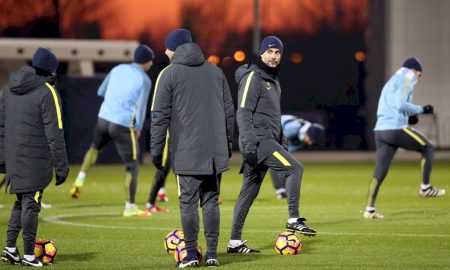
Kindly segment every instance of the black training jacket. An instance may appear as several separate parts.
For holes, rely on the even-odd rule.
[[[158,77],[155,87],[151,110],[152,115],[151,130],[151,152],[153,156],[162,154],[165,143],[166,133],[169,129],[170,137],[169,145],[172,155],[172,162],[175,173],[181,175],[210,175],[214,173],[221,173],[229,168],[229,155],[232,143],[234,122],[234,109],[228,84],[222,70],[205,60],[201,50],[196,43],[186,43],[177,48],[169,66],[162,70]]]
[[[39,191],[48,186],[53,176],[53,167],[57,175],[67,177],[69,169],[65,145],[61,111],[61,101],[59,95],[50,83],[53,78],[37,75],[34,68],[30,66],[24,66],[10,75],[8,86],[5,87],[0,99],[0,164],[5,164],[6,170],[6,180],[10,185],[10,193],[25,193]]]
[[[235,79],[239,86],[238,93],[238,107],[236,115],[239,132],[239,143],[240,149],[243,154],[256,151],[258,145],[260,140],[272,139],[280,143],[282,142],[281,119],[280,101],[281,93],[280,85],[277,78],[274,78],[255,64],[247,64],[238,68],[235,74]]]

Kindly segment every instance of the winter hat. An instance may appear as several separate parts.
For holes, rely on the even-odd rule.
[[[149,46],[141,44],[136,49],[134,53],[134,62],[139,64],[143,64],[153,60],[154,56],[154,52],[153,51]]]
[[[411,58],[406,59],[404,63],[403,62],[403,67],[410,69],[414,69],[420,72],[422,72],[422,66],[420,62],[417,58],[413,57],[409,57]]]
[[[279,49],[283,54],[283,44],[281,40],[275,36],[266,36],[261,43],[260,48],[260,55],[261,55],[267,50],[270,48],[275,48]]]
[[[325,139],[325,135],[324,128],[322,125],[315,123],[313,123],[308,129],[306,132],[306,133],[310,138],[312,140],[313,144],[320,145],[322,145]]]
[[[167,36],[165,40],[165,47],[171,51],[175,51],[178,46],[183,44],[186,43],[191,43],[192,41],[191,34],[189,30],[183,29],[177,29],[172,31],[167,35]]]
[[[54,73],[57,69],[59,64],[57,59],[55,55],[47,49],[39,47],[33,56],[32,61],[32,66],[35,67],[39,68],[46,71],[50,73]]]

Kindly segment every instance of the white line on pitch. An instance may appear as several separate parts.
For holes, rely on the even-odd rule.
[[[74,226],[96,228],[116,229],[139,230],[158,230],[165,231],[171,228],[163,227],[150,227],[116,226],[106,225],[92,224],[88,224],[72,222],[61,220],[65,218],[70,218],[92,216],[99,216],[98,214],[88,214],[86,215],[63,215],[51,216],[43,218],[44,221],[55,224]],[[450,235],[440,234],[416,234],[394,233],[390,234],[378,233],[366,233],[362,232],[358,233],[346,232],[319,232],[320,235],[343,236],[361,236],[384,237],[441,237],[445,238],[450,237]],[[245,229],[246,232],[261,233],[276,233],[275,231],[271,230],[249,229]],[[121,213],[116,212],[114,213],[107,213],[100,215],[103,216],[117,216]],[[221,231],[227,232],[231,230],[228,228],[222,228]]]

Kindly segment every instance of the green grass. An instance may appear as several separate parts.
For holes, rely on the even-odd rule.
[[[308,225],[322,233],[314,238],[302,237],[303,247],[302,254],[295,256],[277,256],[273,249],[273,242],[277,234],[283,230],[287,217],[287,206],[285,201],[275,199],[270,177],[266,179],[246,221],[243,238],[249,240],[249,246],[262,250],[262,254],[226,254],[226,246],[229,239],[234,203],[238,195],[242,179],[238,172],[238,164],[225,174],[222,180],[221,233],[219,243],[219,260],[223,269],[450,269],[449,257],[450,245],[450,197],[424,199],[418,196],[420,173],[418,162],[395,162],[380,191],[377,208],[386,218],[382,220],[364,220],[361,215],[365,205],[367,186],[373,170],[373,163],[306,163],[301,195],[301,215],[308,218]],[[124,206],[123,177],[123,167],[119,165],[96,165],[92,170],[80,198],[73,201],[68,192],[79,168],[72,165],[70,179],[62,187],[55,187],[53,183],[44,193],[43,201],[52,204],[54,208],[41,210],[38,237],[51,238],[57,245],[59,254],[53,269],[174,269],[174,257],[165,253],[163,246],[163,238],[170,230],[181,227],[173,174],[167,179],[166,187],[170,201],[159,205],[169,208],[171,212],[166,214],[156,214],[148,218],[125,218],[121,216]],[[144,164],[141,168],[136,202],[142,207],[147,198],[154,172],[153,166]],[[6,208],[0,209],[0,242],[4,245],[7,225],[11,206],[15,197],[1,192],[0,203]],[[448,161],[439,161],[434,164],[432,179],[433,184],[450,190],[448,182],[450,167]],[[0,263],[0,269],[15,269],[16,267]],[[201,232],[198,243],[205,248],[205,241]],[[18,246],[22,252],[22,242],[19,237]]]

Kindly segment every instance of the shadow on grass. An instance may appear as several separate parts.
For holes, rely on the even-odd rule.
[[[308,225],[311,224],[315,225],[312,227],[317,228],[314,226],[319,225],[330,225],[349,224],[353,224],[356,220],[356,222],[365,220],[362,215],[355,215],[355,217],[350,219],[338,219],[322,221],[317,221],[309,222]],[[318,234],[320,234],[320,230],[319,229]]]
[[[68,261],[66,262],[73,261],[77,262],[84,261],[90,261],[94,260],[98,256],[99,252],[91,252],[87,253],[77,253],[67,254],[58,255],[58,257],[56,259],[59,261]]]
[[[272,256],[271,254],[262,253],[242,254],[237,254],[219,253],[218,255],[218,259],[221,266],[226,265],[230,265],[236,263],[248,263],[252,261],[260,259],[263,257]]]

